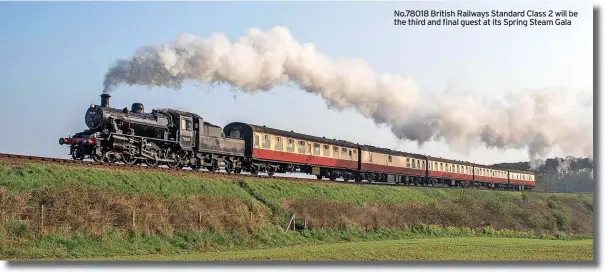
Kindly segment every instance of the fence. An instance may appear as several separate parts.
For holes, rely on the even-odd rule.
[[[169,232],[179,230],[193,230],[202,231],[208,229],[243,229],[253,227],[265,220],[252,212],[233,214],[214,214],[208,211],[201,211],[189,214],[161,212],[140,212],[135,209],[131,210],[86,210],[82,211],[66,209],[48,208],[43,205],[37,207],[29,207],[14,211],[7,207],[0,207],[0,224],[11,222],[28,224],[29,230],[39,233],[44,233],[52,231],[68,231],[76,229],[87,229],[93,231],[102,231],[108,228],[149,232]]]
[[[31,207],[23,208],[18,211],[12,211],[7,207],[0,207],[0,224],[5,224],[11,222],[25,224],[29,226],[27,230],[39,234],[55,232],[65,232],[75,230],[87,230],[97,233],[110,229],[133,230],[145,232],[162,233],[191,230],[202,231],[210,229],[242,230],[254,227],[268,220],[252,212],[236,214],[225,214],[219,215],[203,211],[188,214],[184,213],[150,212],[142,212],[135,210],[127,210],[123,209],[115,211],[87,210],[77,210],[49,208],[44,205],[37,207]],[[300,230],[310,228],[306,218],[298,218],[292,214],[284,230]]]

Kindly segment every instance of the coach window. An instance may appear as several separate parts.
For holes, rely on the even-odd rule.
[[[347,148],[342,148],[341,150],[342,152],[341,157],[342,159],[346,159],[347,157]]]
[[[276,141],[275,150],[280,151],[284,150],[283,149],[283,143],[281,137],[276,137]]]
[[[260,141],[259,136],[260,135],[256,134],[254,136],[254,145],[255,147],[259,147],[260,145]]]
[[[339,148],[335,146],[333,148],[333,158],[337,158],[338,160],[339,156]]]
[[[390,155],[388,155],[388,162],[391,163],[392,161],[392,156]]]
[[[313,143],[313,155],[319,155],[320,153],[320,144],[315,143],[314,145]]]
[[[298,153],[303,154],[305,153],[305,142],[303,141],[299,141],[298,144]]]
[[[266,134],[265,133],[264,138],[263,148],[265,148],[269,149],[271,145],[270,138],[270,136]]]
[[[292,139],[288,139],[287,150],[289,152],[294,152],[294,140]]]
[[[323,155],[325,157],[330,157],[330,150],[329,145],[324,145],[323,148],[324,146]]]
[[[353,156],[351,157],[356,158],[357,158],[357,150],[353,150],[353,154],[352,152]]]
[[[416,160],[414,159],[412,159],[412,168],[416,168]]]
[[[406,160],[406,167],[409,168],[410,168],[410,160],[408,157]]]
[[[428,170],[431,170],[432,168],[432,162],[429,162],[427,166],[428,166]]]
[[[424,171],[425,167],[425,161],[422,161],[422,168]]]
[[[369,162],[373,162],[373,153],[369,153]]]

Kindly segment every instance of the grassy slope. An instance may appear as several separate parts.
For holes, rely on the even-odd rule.
[[[530,197],[544,202],[548,201],[548,205],[569,214],[567,203],[590,206],[590,215],[592,211],[592,195],[560,194],[541,194],[510,192],[378,186],[318,182],[261,179],[250,177],[219,178],[188,174],[85,168],[52,164],[4,164],[0,160],[0,189],[4,189],[7,193],[16,195],[38,190],[52,190],[59,187],[65,188],[77,183],[85,187],[105,189],[116,195],[134,196],[149,195],[165,200],[193,195],[231,197],[260,206],[268,206],[267,216],[274,218],[268,228],[257,228],[250,234],[212,232],[176,234],[169,237],[158,235],[135,236],[121,234],[114,236],[91,237],[79,234],[51,234],[35,237],[30,235],[10,237],[16,233],[23,233],[20,226],[13,230],[0,231],[0,239],[10,238],[5,250],[0,250],[0,255],[12,258],[56,258],[110,256],[133,254],[172,253],[202,250],[225,249],[237,249],[340,242],[345,241],[368,241],[411,237],[409,231],[384,232],[380,230],[367,232],[355,230],[314,230],[299,234],[282,232],[286,210],[284,200],[318,199],[355,206],[362,206],[369,203],[392,204],[438,203],[456,200],[464,194],[476,199],[496,203],[509,203]],[[450,229],[447,234],[436,236],[476,235],[466,230]],[[513,237],[533,237],[533,233],[506,233],[498,236]],[[569,219],[562,217],[563,223],[569,225]],[[432,230],[423,230],[430,235],[435,235]],[[37,207],[34,201],[31,207]],[[550,217],[549,210],[545,216]]]
[[[235,178],[205,177],[193,174],[171,174],[159,172],[133,171],[91,168],[86,168],[48,164],[3,165],[0,160],[0,186],[11,192],[22,192],[36,188],[66,185],[76,182],[85,184],[91,187],[107,188],[127,195],[138,194],[148,194],[166,197],[175,196],[184,196],[193,194],[231,196],[244,200],[248,200],[252,197],[237,184],[242,181],[251,189],[265,200],[279,206],[284,199],[318,198],[359,205],[366,203],[425,203],[460,197],[460,190],[453,189],[415,188],[399,186],[375,186],[322,182],[318,183],[306,181],[294,182],[287,180],[274,180],[249,177],[239,177]],[[522,198],[522,192],[513,192],[465,190],[465,193],[471,194],[477,198],[505,201]],[[579,199],[592,203],[592,194],[532,194],[539,198],[556,198]]]
[[[251,200],[251,196],[243,190],[233,181],[214,177],[210,178],[189,174],[170,174],[157,172],[133,171],[110,169],[86,168],[49,164],[4,165],[0,163],[0,186],[12,192],[20,192],[43,187],[53,187],[75,183],[80,183],[92,187],[111,189],[126,195],[139,194],[146,194],[166,197],[175,196],[183,196],[196,194],[205,195],[233,196],[245,200]]]
[[[593,261],[593,253],[592,240],[580,240],[568,241],[523,239],[519,238],[453,237],[451,238],[435,238],[400,240],[338,243],[314,246],[297,246],[269,249],[200,253],[192,253],[173,255],[154,255],[114,258],[121,260],[208,260],[477,260],[492,261],[499,260],[566,261]]]
[[[262,180],[251,178],[244,179],[248,186],[270,203],[280,204],[284,199],[318,198],[340,202],[359,205],[367,203],[391,203],[395,204],[414,203],[427,203],[460,197],[461,189],[420,187],[364,185],[334,183],[292,182],[280,180]],[[477,199],[487,199],[501,201],[510,201],[514,199],[522,199],[523,192],[476,190],[468,189],[463,191]],[[551,194],[526,193],[541,199],[553,198],[577,199],[592,202],[592,194],[569,194],[565,193]]]

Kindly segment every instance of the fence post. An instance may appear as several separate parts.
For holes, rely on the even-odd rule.
[[[132,212],[132,230],[134,230],[136,225],[135,224],[135,217],[136,215],[134,209]]]
[[[198,229],[201,233],[202,229],[202,213],[200,212],[198,212]]]
[[[306,230],[307,228],[307,221],[305,216],[304,221],[304,228],[302,228]]]
[[[296,218],[294,213],[293,216],[293,223],[292,221],[293,225],[293,229],[295,232],[296,228]]]
[[[290,226],[293,222],[294,216],[293,214],[290,218],[288,223],[286,227],[286,231],[289,231],[290,230]]]
[[[44,227],[44,205],[41,205],[40,210],[40,230],[39,230],[42,234]]]

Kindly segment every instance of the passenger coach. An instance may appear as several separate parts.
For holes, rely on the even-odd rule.
[[[327,176],[331,181],[341,177],[346,181],[353,179],[358,166],[358,149],[356,144],[344,141],[319,137],[250,124],[235,122],[225,126],[223,131],[228,137],[244,139],[245,145],[245,154],[247,167],[251,173],[266,172],[271,176],[275,173],[298,172],[315,175],[320,179]]]
[[[359,145],[360,153],[360,175],[362,180],[366,180],[370,182],[391,182],[409,184],[420,184],[426,175],[426,157],[422,155],[397,151],[366,145]]]
[[[428,166],[428,177],[429,183],[433,185],[438,184],[444,184],[450,186],[461,186],[471,185],[474,177],[473,174],[473,165],[466,162],[446,159],[437,157],[427,156]]]

